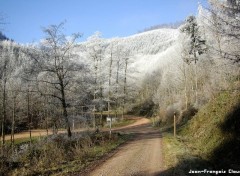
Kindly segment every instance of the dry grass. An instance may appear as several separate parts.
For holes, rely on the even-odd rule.
[[[60,134],[53,136],[45,137],[34,141],[31,146],[27,143],[23,143],[18,145],[14,147],[13,151],[11,147],[5,147],[4,155],[0,156],[0,170],[1,168],[0,175],[10,175],[66,175],[79,171],[93,161],[102,156],[110,151],[115,148],[126,140],[125,135],[121,135],[117,133],[113,133],[111,140],[109,137],[109,133],[104,132],[100,133],[95,133],[92,132],[88,133],[76,133],[69,139],[66,134]]]

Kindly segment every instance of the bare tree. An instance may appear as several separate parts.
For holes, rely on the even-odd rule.
[[[113,45],[111,45],[110,48],[110,53],[109,62],[109,66],[108,81],[108,99],[107,97],[108,101],[107,99],[108,105],[108,118],[111,118],[110,121],[110,134],[111,136],[111,131],[112,131],[111,127],[112,123],[112,116],[110,117],[110,110],[111,102],[110,104],[111,98],[111,89],[112,83],[111,78],[112,80],[112,73],[113,57],[113,53],[114,55],[113,50]]]
[[[40,46],[40,51],[37,47],[36,53],[30,53],[32,59],[32,63],[36,65],[35,70],[38,74],[36,80],[38,85],[38,89],[41,94],[46,96],[50,96],[56,98],[61,102],[63,118],[64,118],[68,135],[70,138],[72,134],[71,132],[68,114],[67,107],[68,107],[67,100],[67,93],[71,87],[71,84],[79,71],[83,69],[83,64],[81,64],[77,61],[76,57],[73,53],[72,49],[73,50],[76,39],[80,37],[80,34],[74,34],[70,37],[67,38],[62,32],[64,24],[63,22],[58,25],[52,25],[44,29],[43,31],[46,35],[45,39]],[[41,90],[41,86],[46,85],[50,87],[50,91],[46,93]],[[33,50],[29,51],[32,52]]]
[[[208,11],[212,14],[211,15],[208,19],[212,29],[216,33],[221,37],[223,38],[223,40],[222,45],[224,42],[224,45],[215,49],[220,53],[221,57],[232,61],[235,63],[239,63],[240,61],[239,43],[240,39],[240,22],[239,18],[240,10],[240,5],[239,0],[231,0],[221,1],[213,0],[209,0],[209,1],[211,5],[211,9]],[[216,24],[217,21],[217,26]]]
[[[11,116],[12,114],[11,123],[11,144],[13,148],[15,140],[14,138],[15,134],[16,122],[16,118],[17,110],[19,103],[19,96],[22,91],[21,90],[21,85],[19,80],[15,77],[16,78],[12,78],[9,82],[10,82],[9,84],[10,90],[10,94],[9,98],[10,97],[12,101],[10,107],[11,105]]]
[[[125,111],[125,106],[127,94],[127,78],[128,74],[129,58],[129,51],[127,51],[125,56],[124,59],[125,64],[123,65],[125,65],[124,70],[124,78],[123,91],[123,95],[122,110],[122,119],[123,119]]]
[[[1,117],[2,115],[1,122],[1,127],[2,145],[6,144],[5,143],[5,133],[6,127],[7,111],[7,107],[8,89],[7,84],[12,75],[15,68],[15,61],[18,55],[19,50],[15,45],[13,42],[8,41],[4,41],[0,43],[0,77],[1,83],[0,83],[2,91],[1,90],[2,96],[2,108]]]
[[[93,63],[93,68],[92,66],[94,78],[93,89],[93,102],[95,106],[94,110],[96,111],[96,110],[100,111],[100,123],[102,123],[102,117],[104,104],[103,97],[103,93],[104,85],[103,85],[105,80],[104,65],[105,53],[106,45],[104,41],[101,37],[101,34],[98,32],[97,31],[94,35],[89,38],[89,44],[88,42],[87,48],[88,54],[91,59]],[[94,112],[94,127],[96,127],[96,116]]]

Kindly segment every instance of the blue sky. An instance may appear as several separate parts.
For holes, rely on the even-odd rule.
[[[0,0],[0,14],[3,14],[6,24],[2,28],[4,29],[3,33],[9,37],[20,43],[25,43],[36,42],[43,38],[42,28],[52,24],[58,24],[66,19],[65,32],[68,35],[75,32],[80,32],[84,34],[81,40],[85,40],[95,32],[100,31],[104,38],[119,37],[128,36],[136,33],[148,27],[159,24],[166,23],[170,23],[184,20],[189,15],[196,15],[198,3],[199,2],[206,6],[206,0]]]

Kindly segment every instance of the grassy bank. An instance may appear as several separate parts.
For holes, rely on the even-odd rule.
[[[178,176],[182,176],[191,175],[188,173],[192,170],[212,169],[209,162],[194,154],[191,148],[187,147],[185,142],[182,141],[180,137],[175,138],[172,134],[168,133],[164,133],[163,136],[163,154],[164,166],[164,170],[162,174],[165,176],[171,176],[175,175]],[[193,175],[201,176],[202,174],[203,173],[199,174],[195,174]],[[210,174],[205,174],[206,176]]]
[[[196,114],[196,116],[183,127],[179,131],[180,135],[187,143],[194,153],[195,154],[202,157],[203,159],[208,160],[213,163],[214,166],[218,168],[233,168],[240,169],[240,160],[235,156],[239,156],[240,152],[240,142],[239,138],[240,132],[240,92],[237,91],[232,93],[228,92],[223,92],[217,97],[211,101]]]
[[[181,175],[188,175],[189,169],[195,169],[199,170],[204,169],[214,170],[225,169],[240,169],[240,160],[238,156],[240,155],[240,114],[240,94],[238,90],[234,92],[223,92],[213,99],[202,108],[199,111],[193,118],[184,125],[180,127],[176,134],[178,134],[175,139],[172,135],[172,131],[163,135],[164,153],[166,173],[173,173],[181,173]]]

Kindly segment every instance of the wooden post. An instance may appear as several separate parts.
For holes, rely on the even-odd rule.
[[[174,137],[176,137],[176,112],[174,112]]]
[[[112,114],[110,118],[110,116],[110,97],[109,95],[108,104],[108,119],[111,118],[110,119],[109,130],[110,137],[111,139],[112,129]]]
[[[109,125],[110,129],[110,138],[111,140],[112,132],[112,115],[110,118],[110,127]]]
[[[155,115],[153,118],[153,125],[155,128]]]
[[[72,130],[74,133],[75,129],[75,123],[74,118],[73,116],[73,121],[72,128],[73,128]]]
[[[96,128],[96,113],[95,115],[96,109],[95,108],[96,108],[94,104],[94,117],[93,124],[95,130]]]

